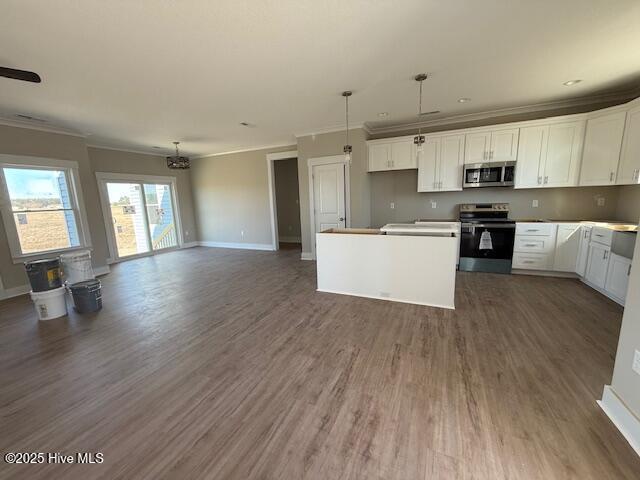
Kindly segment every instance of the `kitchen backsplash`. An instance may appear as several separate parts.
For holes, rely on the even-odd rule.
[[[404,170],[371,173],[371,208],[372,226],[378,227],[387,223],[411,221],[418,218],[435,219],[457,219],[457,205],[461,203],[477,203],[506,202],[510,204],[511,212],[510,216],[515,219],[538,218],[576,220],[617,220],[637,223],[640,216],[640,186],[575,187],[567,188],[538,189],[489,188],[471,189],[455,192],[417,193],[417,170]],[[538,207],[532,206],[537,199]]]

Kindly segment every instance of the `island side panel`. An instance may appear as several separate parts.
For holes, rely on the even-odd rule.
[[[454,304],[457,251],[457,239],[452,237],[411,236],[393,235],[369,235],[318,233],[317,238],[317,274],[319,291],[352,295],[426,305],[454,309]]]

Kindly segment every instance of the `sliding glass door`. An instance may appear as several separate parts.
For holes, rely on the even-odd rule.
[[[179,242],[177,233],[173,195],[173,183],[157,183],[135,182],[104,180],[103,185],[103,197],[106,193],[109,207],[108,212],[112,226],[113,241],[117,258],[124,258],[177,247]]]

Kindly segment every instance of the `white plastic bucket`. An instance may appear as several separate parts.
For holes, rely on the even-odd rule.
[[[61,267],[62,267],[63,279],[70,285],[88,280],[91,280],[95,278],[92,267],[90,251],[86,250],[68,253],[60,255]]]
[[[40,320],[48,320],[67,315],[66,292],[65,286],[42,292],[31,292],[31,299],[33,300],[39,319]]]

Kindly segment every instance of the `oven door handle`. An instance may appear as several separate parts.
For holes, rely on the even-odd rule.
[[[479,227],[483,228],[504,229],[515,229],[515,224],[486,224],[468,223],[464,223],[460,225],[462,226],[460,227]]]

